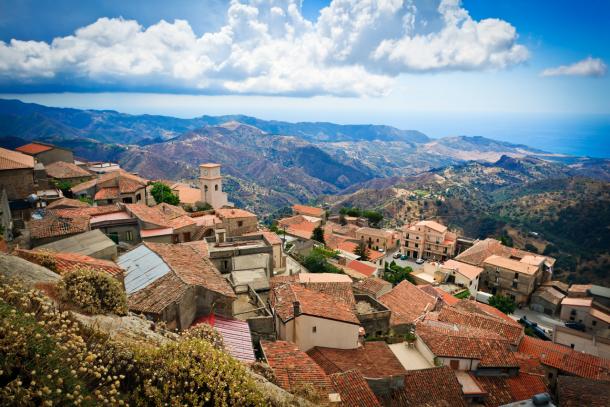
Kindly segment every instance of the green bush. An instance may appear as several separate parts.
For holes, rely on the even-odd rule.
[[[92,314],[113,313],[119,315],[125,315],[127,312],[127,304],[126,295],[119,281],[106,273],[85,269],[70,272],[64,275],[60,284],[60,289],[63,300],[78,306],[84,311]]]
[[[178,205],[180,202],[179,197],[175,194],[173,192],[168,186],[160,182],[154,182],[150,185],[152,185],[151,194],[157,204],[165,202],[171,205]]]
[[[194,338],[203,339],[207,341],[211,344],[217,349],[221,350],[225,350],[225,346],[223,338],[221,334],[215,329],[210,325],[206,323],[201,323],[182,332],[182,338]]]

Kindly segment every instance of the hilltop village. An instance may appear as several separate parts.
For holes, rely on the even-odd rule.
[[[293,405],[366,406],[551,406],[610,405],[610,288],[594,285],[569,285],[553,279],[555,258],[507,246],[492,237],[473,241],[433,219],[422,219],[397,229],[381,229],[381,220],[375,211],[344,207],[338,214],[317,206],[293,205],[291,215],[264,226],[255,213],[234,206],[224,190],[220,164],[201,163],[198,183],[145,179],[112,163],[79,161],[70,150],[36,141],[14,150],[0,149],[0,271],[6,278],[26,279],[16,268],[51,270],[36,286],[56,301],[54,283],[69,288],[73,279],[102,281],[117,287],[126,302],[126,310],[92,308],[75,288],[67,310],[87,315],[104,314],[115,319],[134,318],[145,326],[146,335],[176,335],[205,325],[213,328],[225,344],[226,352],[247,369],[263,366],[271,383],[296,396]],[[32,270],[27,279],[36,279]]]

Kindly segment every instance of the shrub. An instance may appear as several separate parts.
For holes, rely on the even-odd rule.
[[[60,288],[62,299],[79,307],[87,313],[98,314],[110,312],[119,315],[125,315],[127,312],[127,302],[125,293],[119,281],[107,274],[89,269],[83,269],[70,272],[63,276],[60,284]]]
[[[515,311],[516,305],[514,301],[510,297],[499,295],[495,295],[489,298],[489,305],[493,306],[501,311],[506,314],[511,314]]]
[[[179,197],[175,194],[173,192],[168,186],[160,182],[155,182],[150,185],[152,185],[151,194],[157,204],[165,202],[171,205],[178,205],[180,202]]]
[[[202,323],[183,331],[181,337],[185,339],[192,338],[204,339],[214,346],[214,348],[221,350],[225,350],[225,346],[223,338],[221,334],[215,329],[210,325],[206,323]]]

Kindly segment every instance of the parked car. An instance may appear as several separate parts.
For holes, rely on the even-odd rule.
[[[385,249],[381,248],[379,248],[378,251],[382,253],[385,252]]]
[[[399,259],[404,260],[408,260],[408,256],[407,255],[403,255],[399,257],[401,258]]]
[[[419,258],[415,261],[417,265],[418,264],[422,264],[424,263],[424,259],[420,258]]]
[[[570,322],[565,322],[565,326],[568,328],[569,328],[583,332],[587,331],[586,330],[586,328],[584,324],[577,322],[572,322],[568,321]]]
[[[396,252],[392,257],[395,259],[401,259],[402,257],[401,253],[400,252]]]

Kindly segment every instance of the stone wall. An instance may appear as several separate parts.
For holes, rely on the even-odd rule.
[[[35,193],[34,182],[34,176],[33,169],[17,169],[13,170],[6,170],[0,171],[0,185],[6,189],[7,196],[9,200],[15,200],[24,199],[31,194]]]

